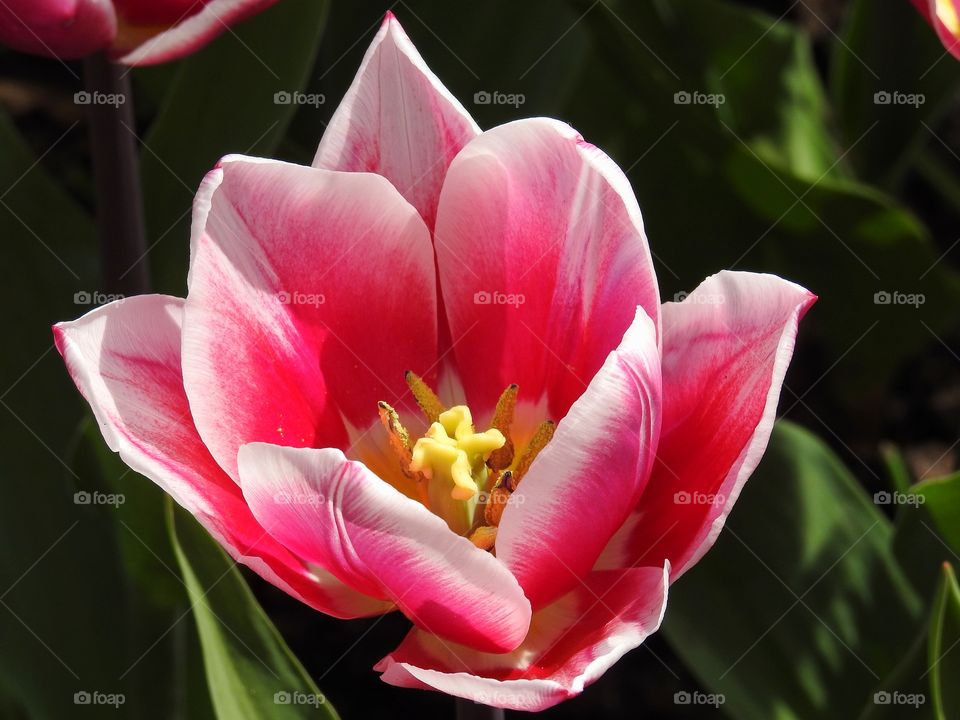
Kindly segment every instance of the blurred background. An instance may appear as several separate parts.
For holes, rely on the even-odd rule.
[[[182,62],[131,71],[152,280],[156,291],[185,295],[190,205],[202,175],[225,153],[261,155],[307,164],[386,10],[392,9],[426,60],[484,129],[521,117],[544,115],[565,119],[627,171],[641,205],[664,300],[674,300],[722,267],[773,272],[806,286],[821,297],[803,323],[780,403],[782,421],[713,552],[673,588],[663,631],[622,660],[583,695],[543,714],[548,717],[723,717],[760,720],[875,717],[960,717],[960,602],[940,568],[960,553],[960,230],[960,125],[957,113],[960,68],[908,0],[662,0],[495,0],[483,3],[284,0]],[[453,715],[453,701],[443,695],[388,687],[371,668],[407,631],[402,616],[343,623],[315,613],[244,571],[232,570],[189,517],[176,515],[180,546],[171,543],[163,493],[110,455],[53,347],[50,325],[83,314],[107,297],[98,277],[94,197],[79,65],[2,51],[0,55],[0,269],[7,310],[0,373],[0,717],[18,718],[109,717],[214,718],[210,694],[232,681],[263,689],[279,674],[300,672],[256,607],[261,604],[294,654],[343,718]],[[125,695],[118,709],[75,705],[74,693],[97,690]],[[203,625],[222,640],[224,669],[201,651],[197,629]],[[883,694],[913,689],[926,699],[919,707],[884,703]],[[83,493],[122,494],[122,503],[83,503]],[[190,611],[201,596],[214,615]]]

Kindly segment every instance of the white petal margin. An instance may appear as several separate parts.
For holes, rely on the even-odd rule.
[[[601,552],[629,515],[648,480],[657,449],[661,420],[661,370],[656,328],[642,307],[636,307],[634,321],[566,416],[558,423],[554,437],[537,457],[511,497],[500,521],[496,545],[498,558],[513,572],[536,610],[574,588],[590,572]]]
[[[449,164],[463,146],[481,131],[462,105],[444,86],[428,67],[392,13],[388,12],[369,48],[354,80],[332,118],[318,147],[313,166],[333,170],[370,172],[385,176],[418,211],[432,231],[440,190]]]
[[[724,271],[706,279],[681,302],[663,305],[663,424],[657,456],[649,483],[630,518],[612,540],[597,564],[598,569],[671,561],[673,581],[699,561],[716,540],[743,487],[758,464],[768,444],[784,379],[793,353],[799,322],[817,297],[802,287],[771,274]]]
[[[669,567],[660,568],[649,567],[591,573],[580,587],[534,614],[530,632],[522,645],[513,652],[499,655],[479,652],[445,642],[418,629],[412,630],[398,648],[375,666],[386,683],[402,687],[437,690],[447,694],[500,708],[533,712],[543,710],[579,694],[602,675],[625,654],[639,645],[659,628],[666,609]]]
[[[128,298],[93,310],[77,320],[54,325],[55,342],[77,387],[90,404],[107,444],[129,467],[154,481],[199,521],[236,561],[241,562],[281,589],[317,609],[338,617],[356,617],[382,613],[392,608],[392,604],[357,593],[327,573],[312,571],[303,561],[278,544],[255,520],[235,483],[218,466],[198,436],[184,392],[180,367],[181,322],[184,300],[155,294]]]
[[[523,399],[535,402],[546,397],[551,418],[560,420],[620,342],[640,305],[659,329],[660,302],[657,280],[639,206],[627,178],[615,162],[564,123],[546,118],[530,118],[504,124],[483,133],[462,150],[451,165],[442,190],[434,236],[441,293],[453,338],[468,337],[453,349],[470,405],[478,419],[490,411],[505,386],[517,382]]]
[[[136,66],[144,66],[168,62],[195,52],[215,38],[229,29],[231,25],[241,21],[275,4],[279,0],[208,0],[199,11],[192,15],[188,15],[171,27],[155,35],[118,59],[119,63]]]
[[[522,641],[529,627],[531,608],[514,576],[492,555],[476,547],[467,539],[452,532],[444,521],[420,503],[403,495],[359,462],[347,460],[340,450],[282,447],[258,442],[242,446],[239,453],[241,487],[254,515],[281,544],[312,563],[321,566],[358,591],[391,600],[417,625],[457,642],[488,651],[510,651]]]

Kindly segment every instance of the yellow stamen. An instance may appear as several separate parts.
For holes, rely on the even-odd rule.
[[[404,473],[409,477],[413,475],[408,468],[411,458],[411,448],[409,434],[401,422],[395,409],[385,402],[379,401],[378,406],[379,416],[382,424],[387,429],[390,446],[400,459]]]
[[[437,422],[440,415],[445,411],[445,407],[434,392],[423,380],[423,379],[411,371],[405,371],[405,379],[413,395],[429,422],[433,423]]]
[[[510,437],[517,407],[518,385],[510,384],[498,399],[488,431],[477,432],[470,410],[462,405],[446,408],[431,388],[416,374],[407,370],[405,378],[418,404],[429,421],[429,428],[414,444],[395,410],[385,402],[379,402],[379,418],[387,430],[390,447],[401,463],[404,475],[414,482],[424,505],[444,520],[452,531],[471,540],[477,547],[494,552],[498,527],[510,498],[540,452],[552,439],[555,427],[551,420],[538,426],[522,453],[518,453]],[[414,496],[407,488],[404,493]]]
[[[541,450],[547,445],[552,438],[555,430],[555,422],[548,420],[539,425],[534,435],[513,472],[513,484],[515,488],[520,482]]]
[[[497,527],[483,526],[478,528],[470,535],[470,539],[473,544],[483,550],[489,550],[494,547],[496,541],[497,531]]]
[[[490,425],[501,432],[506,439],[505,445],[492,453],[487,463],[492,470],[501,470],[510,466],[514,458],[515,448],[509,433],[513,421],[518,393],[518,384],[511,384],[504,391],[498,401]]]
[[[449,480],[454,484],[449,493],[454,500],[471,500],[480,490],[474,475],[484,470],[483,465],[492,452],[505,444],[505,438],[499,430],[490,429],[481,434],[476,432],[469,409],[465,406],[457,406],[441,413],[423,437],[416,442],[412,450],[412,458],[408,467],[410,471],[421,473],[430,480]]]
[[[412,460],[410,437],[408,432],[401,422],[398,414],[393,407],[381,400],[378,404],[379,417],[388,434],[388,441],[391,449],[400,462],[400,468],[404,475],[416,483],[416,489],[421,501],[426,507],[430,507],[428,491],[426,484],[426,479],[422,474],[411,471],[409,467]]]
[[[490,526],[498,526],[511,494],[510,490],[502,486],[498,486],[491,490],[484,506],[484,522]]]

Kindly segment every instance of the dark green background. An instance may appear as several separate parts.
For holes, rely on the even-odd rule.
[[[960,423],[960,274],[960,130],[956,115],[960,68],[907,0],[729,2],[717,0],[536,0],[477,3],[284,0],[190,58],[164,67],[132,70],[153,282],[160,291],[185,294],[189,206],[202,175],[224,154],[238,152],[307,163],[386,9],[390,6],[429,64],[484,128],[520,117],[546,115],[566,120],[627,170],[643,211],[665,301],[723,267],[774,272],[809,287],[821,297],[804,322],[781,399],[782,424],[715,550],[672,589],[665,630],[621,661],[582,696],[544,714],[553,717],[719,717],[778,720],[885,716],[871,701],[875,690],[920,687],[928,700],[919,712],[895,707],[886,717],[957,717],[959,649],[933,664],[960,636],[954,580],[937,569],[960,548],[956,448]],[[370,667],[400,641],[408,626],[403,617],[341,623],[310,611],[245,571],[238,575],[186,516],[166,518],[163,494],[107,452],[52,346],[50,324],[85,313],[74,294],[100,291],[85,115],[71,98],[81,87],[79,65],[3,52],[0,58],[0,246],[6,333],[0,368],[0,717],[283,717],[268,690],[318,685],[344,718],[452,715],[453,700],[437,694],[401,690],[382,684]],[[75,706],[74,691],[124,692],[128,702],[118,711]],[[872,503],[874,492],[904,490],[919,480],[924,507]],[[75,491],[124,492],[121,508],[77,506]],[[676,705],[675,692],[724,692],[723,709]],[[319,107],[274,105],[278,90],[324,94]],[[679,91],[724,94],[719,108],[675,104]],[[924,294],[919,308],[875,304],[880,291]],[[920,107],[874,104],[878,91],[924,94]],[[474,104],[479,91],[523,94],[521,107]],[[244,577],[301,663],[293,659],[244,588]]]

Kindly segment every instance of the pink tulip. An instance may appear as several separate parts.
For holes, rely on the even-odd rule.
[[[313,168],[242,156],[228,156],[204,180],[195,200],[187,299],[144,295],[108,305],[54,328],[58,348],[111,448],[190,510],[239,562],[319,611],[347,619],[400,609],[415,625],[402,644],[376,666],[389,684],[438,690],[498,707],[538,710],[575,695],[659,627],[669,586],[709,549],[767,444],[800,318],[816,298],[805,289],[772,275],[725,271],[706,280],[682,302],[662,304],[639,209],[626,177],[613,161],[562,122],[541,118],[516,121],[482,132],[426,65],[392,15],[388,15],[320,144]]]
[[[0,4],[0,42],[23,52],[66,59],[83,57],[105,49],[118,62],[133,65],[148,65],[170,61],[194,52],[222,33],[230,26],[274,4],[278,0],[6,0]]]
[[[918,9],[931,24],[946,49],[955,57],[960,58],[960,0],[911,0]]]

